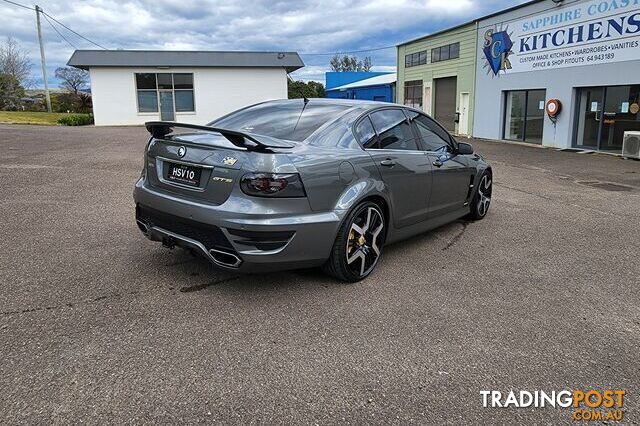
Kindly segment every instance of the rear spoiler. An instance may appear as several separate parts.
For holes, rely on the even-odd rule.
[[[254,151],[263,151],[272,148],[280,148],[284,149],[296,147],[293,143],[272,137],[212,127],[185,123],[181,123],[160,121],[145,122],[146,128],[154,138],[158,138],[162,139],[173,132],[173,128],[183,128],[209,132],[219,133],[235,146]]]

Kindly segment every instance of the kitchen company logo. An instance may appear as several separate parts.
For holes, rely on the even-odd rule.
[[[495,76],[499,75],[500,71],[505,72],[513,68],[509,59],[509,55],[512,54],[513,43],[507,29],[499,31],[492,29],[485,31],[483,51],[489,67]]]
[[[503,392],[494,390],[480,390],[483,408],[568,408],[572,409],[571,418],[575,421],[622,421],[624,416],[624,397],[627,391],[616,389],[599,390],[592,389],[588,390],[567,390],[546,392],[541,390],[531,391],[522,390],[518,391]]]

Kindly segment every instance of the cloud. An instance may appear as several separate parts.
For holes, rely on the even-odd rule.
[[[488,8],[498,9],[512,3],[505,0],[366,0],[340,0],[330,1],[308,0],[256,0],[252,2],[225,0],[85,0],[71,3],[65,0],[48,0],[43,6],[46,12],[85,36],[108,48],[190,50],[293,50],[304,54],[369,49],[384,46],[393,46],[399,42],[460,23],[486,12]],[[0,2],[0,12],[4,18],[0,37],[14,36],[32,57],[34,78],[39,81],[39,53],[35,32],[35,12]],[[42,21],[49,73],[52,77],[54,68],[65,64],[74,49],[58,36],[47,22]],[[302,55],[307,67],[296,73],[297,77],[322,81],[330,56]],[[368,53],[376,66],[391,68],[396,66],[395,48]],[[86,41],[58,26],[59,31],[78,48],[97,48]]]

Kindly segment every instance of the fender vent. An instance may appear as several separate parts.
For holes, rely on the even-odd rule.
[[[467,205],[471,200],[471,198],[473,194],[474,185],[475,175],[471,175],[470,178],[469,186],[467,196],[466,195]]]

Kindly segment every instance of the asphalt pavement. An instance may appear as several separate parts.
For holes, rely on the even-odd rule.
[[[135,226],[132,190],[141,168],[146,131],[139,127],[80,128],[0,125],[0,423],[144,423],[195,422],[234,424],[436,423],[533,424],[571,423],[571,408],[483,408],[480,390],[626,389],[625,423],[640,422],[640,162],[599,154],[588,155],[488,141],[473,141],[475,148],[493,163],[495,182],[491,211],[484,221],[469,223],[460,221],[387,248],[375,274],[363,282],[347,286],[312,270],[242,276],[216,270],[202,260],[146,240]]]

